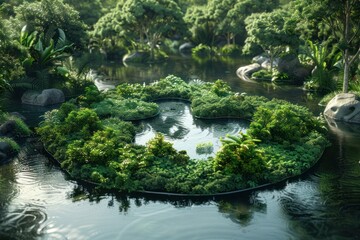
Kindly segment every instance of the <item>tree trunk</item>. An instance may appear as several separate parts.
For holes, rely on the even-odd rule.
[[[344,39],[347,45],[344,51],[344,58],[343,56],[344,62],[344,71],[343,88],[343,92],[346,93],[348,92],[349,80],[349,73],[350,69],[349,54],[350,34],[350,12],[351,14],[350,7],[350,0],[346,0],[345,12],[345,25]]]
[[[349,50],[347,49],[345,49],[344,58],[343,56],[344,62],[344,71],[343,88],[343,92],[346,93],[348,92],[349,80],[349,73],[350,69],[349,58]]]

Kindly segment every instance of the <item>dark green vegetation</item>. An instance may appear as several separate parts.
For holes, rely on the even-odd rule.
[[[32,132],[31,131],[21,118],[15,115],[11,115],[11,114],[0,111],[0,143],[1,147],[0,152],[0,162],[7,159],[4,158],[13,156],[19,152],[20,148],[18,143],[20,139],[30,136]]]
[[[247,187],[269,182],[301,172],[313,163],[324,146],[319,120],[314,119],[305,109],[282,102],[269,101],[264,98],[235,93],[220,79],[213,84],[199,81],[186,83],[173,75],[149,85],[123,84],[106,94],[99,93],[94,87],[89,87],[88,74],[90,68],[97,68],[98,59],[121,59],[126,55],[141,56],[137,60],[148,62],[163,60],[170,54],[177,54],[182,43],[191,43],[194,48],[189,52],[198,59],[244,55],[254,56],[265,52],[271,63],[265,72],[257,73],[259,78],[270,77],[279,81],[286,79],[288,75],[273,66],[273,58],[285,59],[290,56],[313,71],[304,85],[308,89],[324,93],[339,89],[359,92],[359,27],[357,23],[360,12],[358,0],[306,0],[284,1],[280,4],[278,0],[197,0],[189,1],[159,0],[110,0],[102,1],[34,0],[24,1],[0,1],[0,90],[9,92],[18,100],[27,89],[41,90],[45,88],[55,87],[63,89],[67,97],[84,93],[74,101],[64,104],[59,110],[48,113],[39,131],[48,149],[73,176],[100,183],[105,187],[127,190],[143,189],[182,192],[208,193]],[[136,120],[152,117],[158,113],[158,107],[153,101],[170,98],[190,101],[193,115],[200,118],[223,118],[227,117],[251,119],[252,123],[247,134],[224,140],[224,146],[214,158],[204,162],[189,160],[184,152],[177,152],[159,135],[147,147],[133,146],[134,128],[131,124],[120,120]],[[152,145],[165,149],[166,155],[150,150]]]
[[[186,50],[199,60],[215,58],[236,57],[243,55],[254,56],[263,53],[270,59],[266,76],[271,76],[275,83],[295,83],[293,77],[283,69],[274,66],[273,59],[287,59],[292,56],[307,68],[315,70],[310,74],[301,75],[300,80],[296,79],[297,84],[305,83],[304,88],[322,93],[326,93],[336,90],[350,91],[359,86],[359,26],[357,22],[360,12],[358,0],[300,0],[290,1],[268,0],[196,0],[192,1],[174,0],[96,0],[92,1],[48,0],[34,1],[10,0],[0,2],[0,26],[2,30],[0,34],[0,90],[11,89],[17,97],[29,88],[59,87],[64,88],[71,94],[82,91],[87,84],[86,74],[89,69],[96,67],[97,59],[119,60],[126,56],[138,56],[127,61],[142,62],[164,61],[168,56],[179,53],[179,47],[185,42],[194,47]]]
[[[48,112],[37,131],[47,150],[60,162],[62,167],[74,178],[95,183],[102,188],[123,191],[139,191],[144,190],[179,193],[208,194],[243,189],[277,181],[300,174],[312,166],[321,155],[327,143],[324,137],[324,125],[320,118],[316,118],[305,108],[279,100],[268,100],[262,97],[240,95],[231,91],[230,87],[221,80],[210,83],[195,81],[188,83],[175,76],[169,76],[150,85],[127,84],[119,85],[117,89],[104,94],[88,88],[86,94],[62,105],[59,109]],[[222,148],[217,152],[215,157],[209,157],[206,161],[190,159],[185,150],[178,151],[173,148],[172,143],[167,142],[161,134],[157,135],[144,146],[134,145],[135,129],[133,123],[121,121],[118,117],[127,115],[127,111],[140,116],[144,113],[145,104],[136,108],[123,106],[122,108],[113,107],[114,113],[103,114],[99,106],[108,102],[148,103],[157,106],[149,101],[170,98],[184,99],[191,102],[192,111],[206,118],[233,117],[251,119],[251,125],[246,134],[242,133],[222,139]]]

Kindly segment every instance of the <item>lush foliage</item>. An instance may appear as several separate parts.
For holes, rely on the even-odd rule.
[[[17,142],[12,139],[13,138],[4,137],[0,137],[0,142],[4,142],[8,144],[10,147],[9,152],[10,150],[10,154],[15,154],[19,152],[20,151],[20,147]]]
[[[200,143],[196,145],[196,153],[199,154],[210,154],[212,153],[214,149],[213,148],[213,143],[211,142],[202,142],[204,143]]]
[[[121,191],[137,191],[141,190],[185,193],[208,194],[257,186],[260,184],[279,181],[283,178],[300,174],[315,163],[327,143],[322,132],[323,122],[313,116],[307,109],[279,100],[269,101],[265,98],[235,94],[225,82],[218,80],[213,83],[194,81],[187,83],[175,76],[169,76],[151,85],[121,84],[116,90],[102,93],[93,88],[88,88],[85,94],[70,102],[64,103],[59,109],[48,112],[37,131],[49,152],[60,161],[61,165],[72,177],[95,183],[103,188],[114,189]],[[143,109],[147,107],[157,111],[157,104],[148,101],[155,99],[170,98],[176,97],[191,101],[193,112],[205,117],[239,117],[253,120],[247,132],[221,139],[222,146],[214,158],[210,157],[206,160],[198,160],[190,159],[185,150],[178,151],[159,133],[144,146],[134,145],[135,128],[133,124],[118,119],[132,119],[149,114]],[[197,151],[203,153],[212,153],[213,144],[203,143],[197,145]]]
[[[36,31],[47,34],[52,38],[54,30],[59,28],[64,30],[70,42],[74,43],[78,47],[83,47],[85,44],[86,34],[84,30],[85,27],[83,23],[80,19],[77,11],[67,4],[64,4],[62,0],[43,0],[37,1],[31,3],[25,2],[19,6],[15,7],[15,20],[14,22],[19,24],[15,30],[20,31],[23,25],[27,25],[30,32]]]
[[[107,98],[102,101],[98,103],[96,103],[91,106],[95,111],[98,115],[98,116],[102,118],[107,117],[115,117],[119,118],[123,120],[139,120],[144,119],[155,116],[159,111],[157,104],[153,103],[150,103],[135,99],[125,99],[121,100],[109,98]]]
[[[281,143],[294,142],[298,141],[304,137],[308,136],[312,131],[323,132],[322,128],[323,124],[320,118],[313,117],[311,112],[304,107],[287,103],[286,101],[274,99],[260,106],[257,110],[253,117],[253,120],[250,125],[249,134],[264,141],[268,141]]]
[[[30,135],[32,133],[28,126],[25,124],[23,120],[16,116],[2,111],[0,109],[0,125],[8,121],[12,121],[14,124],[14,133],[15,137],[26,137]]]
[[[226,173],[236,173],[241,175],[244,180],[256,182],[258,184],[264,181],[263,174],[265,170],[265,165],[263,159],[262,153],[258,147],[256,143],[260,141],[260,140],[252,138],[250,135],[244,134],[240,132],[239,136],[227,136],[227,139],[221,139],[222,145],[221,149],[217,153],[215,158],[214,165],[215,170],[223,171]]]

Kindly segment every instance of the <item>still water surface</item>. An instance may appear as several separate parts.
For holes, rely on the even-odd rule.
[[[21,154],[11,163],[0,167],[0,239],[162,239],[351,239],[360,239],[360,126],[342,125],[337,127],[330,126],[329,137],[332,143],[313,170],[301,177],[273,187],[247,193],[218,198],[191,199],[164,197],[148,195],[124,195],[96,192],[71,180],[55,165],[31,144],[24,148]],[[178,60],[161,65],[123,68],[115,64],[104,68],[115,83],[124,82],[149,82],[172,73],[186,79],[198,78],[207,81],[213,81],[219,78],[226,80],[236,91],[281,98],[310,107],[317,114],[320,110],[316,101],[311,99],[298,87],[279,87],[243,82],[236,77],[235,70],[244,62],[239,60],[227,64],[216,62],[201,64],[188,60]],[[26,115],[27,110],[23,107],[12,105],[7,108],[19,110]],[[234,128],[231,132],[243,127],[240,123],[231,123]],[[144,132],[154,128],[152,122],[148,122]],[[29,112],[32,119],[36,118]]]

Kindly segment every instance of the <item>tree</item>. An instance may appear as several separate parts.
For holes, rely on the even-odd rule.
[[[308,40],[331,43],[330,47],[341,49],[344,69],[343,82],[343,91],[348,92],[350,66],[359,58],[360,50],[360,0],[298,0],[295,4],[295,15],[299,15],[297,28],[302,34],[304,40]]]
[[[207,9],[207,13],[210,19],[214,22],[215,30],[215,34],[218,36],[224,36],[226,39],[227,44],[231,44],[231,40],[235,41],[235,36],[237,33],[237,29],[239,28],[233,28],[233,24],[231,24],[232,20],[235,20],[239,18],[229,18],[228,15],[229,12],[234,6],[237,1],[235,0],[211,0],[208,5]]]
[[[246,28],[248,35],[244,49],[245,53],[251,53],[251,48],[255,45],[259,45],[263,50],[269,54],[271,66],[270,68],[271,72],[273,68],[273,62],[276,56],[285,50],[286,47],[297,47],[298,43],[298,35],[294,34],[294,32],[290,30],[285,28],[285,22],[284,18],[289,17],[290,13],[286,11],[282,10],[278,10],[268,13],[261,13],[253,14],[245,20]]]
[[[268,0],[264,1],[258,0],[243,0],[241,1],[236,1],[234,6],[230,9],[225,18],[223,24],[224,28],[232,35],[229,36],[233,37],[233,43],[235,43],[235,36],[246,36],[245,23],[245,19],[249,16],[254,13],[270,12],[274,9],[279,6],[279,0]],[[243,42],[246,37],[244,37],[241,42]]]
[[[68,4],[74,8],[75,10],[79,12],[80,19],[91,28],[96,23],[103,13],[102,11],[103,7],[101,1],[99,0],[84,0],[78,1],[68,0],[64,0],[64,2]]]
[[[339,47],[343,54],[344,73],[343,86],[343,92],[348,92],[349,80],[350,66],[359,58],[360,50],[360,0],[311,0],[315,4],[320,4],[323,8],[323,18],[325,23],[329,25],[331,30],[332,30],[332,34],[339,43]]]
[[[156,44],[164,38],[162,37],[170,37],[178,34],[182,35],[186,32],[185,25],[183,18],[183,13],[175,1],[171,0],[161,0],[157,1],[153,0],[128,0],[122,5],[118,4],[117,9],[121,15],[121,24],[125,33],[123,34],[127,35],[133,32],[137,33],[141,43],[147,42],[150,45],[151,57],[154,58],[154,52]]]
[[[24,71],[19,60],[21,54],[17,46],[13,43],[9,37],[9,32],[5,22],[0,18],[0,30],[1,28],[0,35],[0,92],[10,88],[11,81],[15,79],[20,78],[24,73]]]
[[[16,15],[14,20],[19,22],[16,31],[20,32],[21,28],[25,25],[27,25],[30,32],[35,31],[42,32],[46,34],[53,34],[57,28],[63,29],[70,42],[74,43],[78,47],[83,47],[85,44],[86,36],[84,23],[80,20],[79,13],[70,6],[61,0],[43,0],[31,3],[26,2],[15,8]]]
[[[216,41],[220,41],[225,39],[227,44],[236,43],[236,37],[246,35],[244,20],[253,13],[263,12],[267,12],[271,11],[278,6],[278,0],[268,0],[264,1],[256,0],[210,0],[206,6],[188,8],[186,15],[186,21],[191,26],[194,39],[199,43],[204,43],[208,45],[214,45]],[[241,42],[246,38],[243,38]]]
[[[196,7],[188,8],[188,9],[184,18],[191,32],[193,41],[198,44],[202,43],[203,44],[211,46],[214,44],[215,38],[216,24],[215,22],[211,20],[211,16],[207,13],[207,8],[204,6],[194,6]]]

